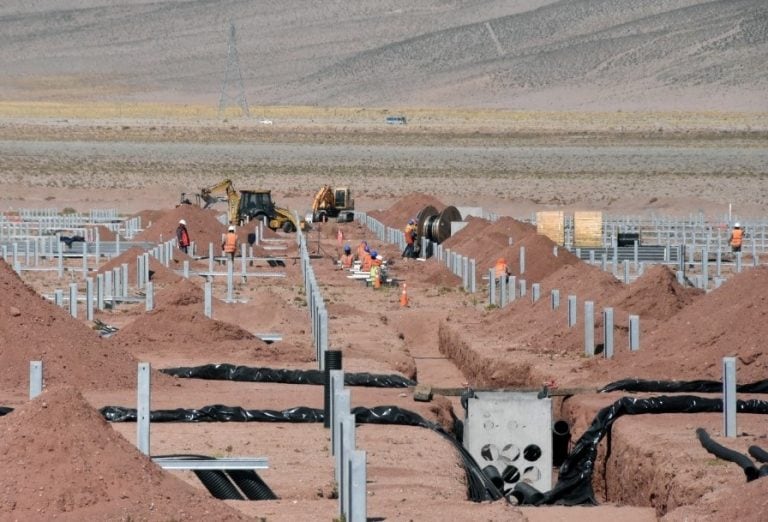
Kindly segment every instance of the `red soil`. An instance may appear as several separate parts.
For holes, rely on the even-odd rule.
[[[44,381],[46,386],[54,384],[76,384],[83,389],[107,389],[135,387],[138,361],[125,351],[107,344],[97,333],[69,315],[66,311],[41,297],[31,288],[24,283],[4,261],[0,261],[0,292],[4,297],[0,310],[0,337],[3,341],[0,351],[0,387],[7,389],[28,389],[29,361],[38,360],[43,361]],[[167,376],[155,375],[152,380],[159,386],[170,381]]]
[[[134,247],[105,263],[99,268],[98,273],[103,273],[121,267],[123,263],[128,263],[128,274],[129,284],[135,285],[137,276],[137,256],[141,255],[146,252],[137,247]],[[150,281],[163,285],[180,280],[182,277],[175,273],[172,268],[167,268],[152,256],[149,256],[149,263]],[[174,257],[182,256],[189,259],[184,253],[177,250]],[[180,265],[175,258],[172,267],[175,265]]]
[[[3,463],[0,467],[0,517],[4,520],[189,520],[206,520],[214,513],[216,520],[247,520],[245,516],[164,471],[109,426],[100,413],[90,406],[76,389],[64,386],[48,390],[34,400],[24,404],[0,420],[0,453]]]
[[[442,210],[447,206],[433,196],[421,193],[415,193],[400,199],[385,211],[372,211],[367,214],[388,226],[395,228],[404,228],[409,219],[415,218],[420,211],[427,206],[433,206],[438,211]]]
[[[202,208],[192,205],[182,205],[173,209],[152,215],[152,223],[150,227],[142,215],[142,225],[146,228],[134,237],[135,241],[148,241],[156,243],[173,239],[176,235],[176,229],[181,219],[186,221],[191,241],[195,241],[198,252],[207,253],[209,243],[213,243],[217,254],[222,240],[222,236],[226,231],[227,227],[216,219],[222,212]]]

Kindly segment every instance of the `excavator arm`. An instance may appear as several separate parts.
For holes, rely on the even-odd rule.
[[[226,201],[228,205],[228,218],[230,224],[238,224],[240,218],[239,213],[239,209],[240,197],[238,193],[235,189],[231,180],[227,179],[209,187],[202,188],[199,195],[201,200],[205,202],[204,208],[208,208],[220,201]]]
[[[324,185],[318,192],[313,200],[312,209],[313,214],[316,214],[318,211],[334,207],[334,198],[332,190],[329,185]]]

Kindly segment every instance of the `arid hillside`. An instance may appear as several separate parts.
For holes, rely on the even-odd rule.
[[[132,101],[217,104],[227,64],[228,20],[237,27],[237,47],[248,101],[260,105],[483,107],[548,110],[714,110],[765,111],[768,73],[763,65],[768,43],[768,5],[762,0],[705,1],[701,0],[533,0],[441,1],[370,0],[314,3],[295,0],[259,2],[225,1],[139,1],[130,3],[88,0],[26,2],[11,0],[0,3],[0,96],[8,101]]]

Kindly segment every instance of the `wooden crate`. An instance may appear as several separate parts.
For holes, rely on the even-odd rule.
[[[544,211],[536,213],[537,233],[546,236],[556,244],[562,246],[563,246],[565,241],[564,234],[564,215],[562,211]]]
[[[589,247],[593,247],[598,248],[603,246],[602,241],[602,231],[603,223],[601,211],[580,211],[574,213],[574,247],[580,248]]]

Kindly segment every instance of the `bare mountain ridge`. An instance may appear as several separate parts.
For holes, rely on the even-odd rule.
[[[0,96],[18,100],[95,99],[216,103],[226,66],[227,19],[234,19],[238,32],[238,49],[248,98],[251,103],[363,106],[470,106],[530,109],[768,110],[765,94],[768,79],[764,56],[768,50],[768,4],[763,0],[704,1],[700,0],[548,0],[470,2],[427,0],[414,3],[398,0],[308,3],[297,0],[258,2],[156,2],[114,6],[89,0],[69,2],[66,10],[53,0],[43,0],[30,5],[15,0],[0,7],[0,61],[6,74],[0,81]]]

